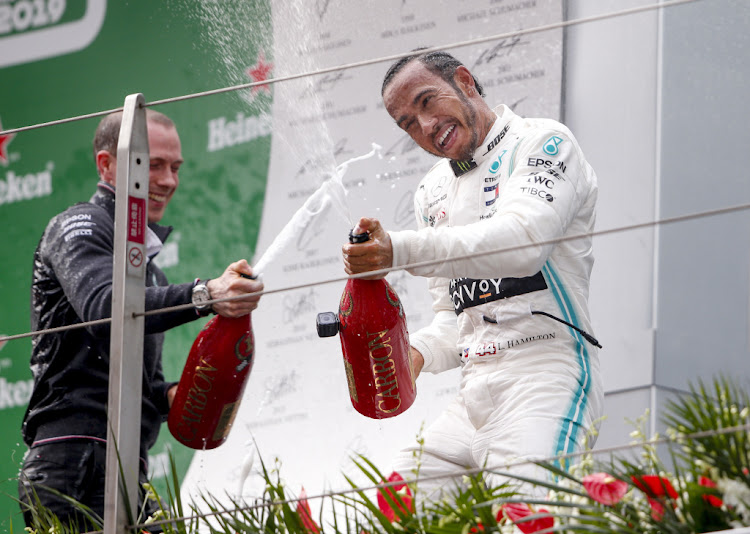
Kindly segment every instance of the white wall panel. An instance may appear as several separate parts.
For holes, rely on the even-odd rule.
[[[655,10],[643,13],[572,26],[566,30],[564,120],[575,134],[596,172],[599,180],[599,198],[597,212],[597,230],[608,230],[656,219],[657,183],[656,179],[657,133],[658,15]],[[604,347],[600,354],[605,391],[649,385],[653,379],[652,291],[654,284],[654,231],[647,229],[595,238],[595,263],[591,282],[590,309],[596,335]],[[568,20],[594,16],[653,3],[649,1],[603,1],[580,0],[566,2]]]

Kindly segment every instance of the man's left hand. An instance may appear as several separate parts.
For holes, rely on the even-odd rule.
[[[167,390],[167,394],[168,406],[171,408],[173,404],[176,394],[178,386],[177,385],[173,385]]]

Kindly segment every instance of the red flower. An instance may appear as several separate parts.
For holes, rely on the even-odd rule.
[[[411,490],[406,483],[400,483],[379,490],[377,496],[378,504],[380,509],[391,522],[400,520],[399,519],[385,494],[387,493],[399,510],[402,516],[413,512],[414,510]],[[388,478],[386,482],[403,482],[401,475],[394,471]]]
[[[499,522],[505,516],[521,530],[524,534],[528,534],[554,527],[554,519],[545,508],[540,508],[535,512],[529,505],[521,503],[504,503],[495,519]],[[524,521],[524,519],[535,514],[545,514],[533,520]]]
[[[484,528],[482,523],[478,522],[476,527],[472,527],[469,531],[470,534],[477,534],[480,532],[484,532]]]
[[[652,510],[651,517],[658,521],[662,519],[665,511],[664,502],[668,496],[671,499],[676,499],[679,495],[667,478],[654,475],[642,475],[640,476],[632,476],[631,478],[636,487],[646,494]],[[676,505],[672,503],[673,507]]]
[[[665,510],[664,506],[661,500],[656,499],[648,497],[648,501],[651,508],[651,517],[657,521],[661,521],[663,518]]]
[[[703,499],[713,506],[718,508],[723,505],[723,500],[715,495],[709,494],[704,494]],[[705,476],[701,476],[698,481],[699,485],[704,487],[711,488],[716,488],[717,484],[713,481]]]
[[[296,510],[304,528],[309,532],[317,534],[321,532],[319,525],[312,519],[310,506],[307,500],[307,495],[304,486],[301,491]]]
[[[667,478],[654,475],[642,475],[640,476],[632,476],[631,478],[636,487],[645,493],[648,497],[657,498],[668,496],[673,499],[677,498],[678,494]]]
[[[628,490],[628,484],[624,481],[617,479],[606,473],[594,473],[586,476],[582,479],[583,485],[590,497],[602,504],[611,506],[619,502]]]

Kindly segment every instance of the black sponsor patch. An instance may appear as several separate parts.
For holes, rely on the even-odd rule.
[[[450,160],[450,164],[453,171],[456,177],[458,177],[464,174],[477,167],[477,163],[472,159],[468,160],[461,161],[455,160]]]
[[[456,314],[460,315],[465,308],[470,308],[486,303],[546,289],[548,287],[542,273],[540,272],[532,276],[521,278],[483,279],[460,278],[451,280],[449,290]]]

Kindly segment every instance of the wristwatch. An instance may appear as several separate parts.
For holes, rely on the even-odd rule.
[[[206,312],[211,310],[211,305],[205,303],[212,299],[208,288],[205,282],[199,281],[192,289],[192,302],[199,312]]]

